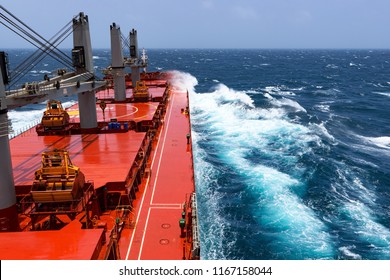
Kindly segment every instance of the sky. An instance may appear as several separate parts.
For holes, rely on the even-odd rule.
[[[313,48],[390,48],[390,0],[137,0],[30,0],[0,0],[0,4],[43,37],[49,39],[68,23],[78,12],[84,12],[89,18],[91,38],[93,48],[110,48],[110,25],[114,22],[121,27],[121,31],[126,37],[132,28],[137,29],[139,48]],[[0,24],[0,49],[34,47],[21,38]],[[59,46],[65,48],[72,47],[71,37]]]

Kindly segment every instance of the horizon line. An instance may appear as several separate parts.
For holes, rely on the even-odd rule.
[[[390,47],[154,47],[150,48],[141,48],[139,49],[152,50],[390,50]],[[0,49],[0,51],[7,50],[38,50],[38,48],[30,47],[7,47]],[[92,50],[110,50],[110,47],[92,47]],[[71,50],[73,47],[63,47],[55,49],[66,50]]]

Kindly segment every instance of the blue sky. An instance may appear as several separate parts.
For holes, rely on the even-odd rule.
[[[36,0],[32,1],[18,0],[2,1],[0,4],[48,40],[77,14],[82,11],[89,17],[92,44],[94,48],[108,48],[110,44],[109,26],[114,22],[119,25],[125,36],[133,28],[138,30],[139,46],[147,48],[390,48],[390,0],[384,0],[137,0]],[[32,47],[29,43],[18,37],[0,24],[0,49],[15,47]],[[69,39],[63,43],[61,47],[71,47],[73,42]]]

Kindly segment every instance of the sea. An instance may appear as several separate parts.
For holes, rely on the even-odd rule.
[[[390,50],[348,49],[338,50],[310,49],[147,49],[149,60],[148,71],[174,71],[174,85],[189,91],[191,125],[202,259],[217,260],[304,260],[309,259],[390,260]],[[39,122],[46,104],[32,104],[21,108],[9,111],[8,115],[12,124],[11,137]],[[48,57],[28,67],[26,74],[12,87],[21,87],[26,81],[41,80],[45,74],[50,76],[62,66],[56,60]],[[93,54],[96,75],[102,77],[101,70],[110,65],[110,49],[94,49]],[[35,51],[25,49],[11,49],[7,51],[11,71]],[[77,96],[67,96],[62,101],[67,108],[76,102]]]

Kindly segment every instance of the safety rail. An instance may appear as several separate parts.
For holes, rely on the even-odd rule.
[[[118,205],[115,210],[116,214],[116,218],[115,219],[113,228],[112,228],[109,236],[110,238],[104,257],[105,260],[116,260],[121,259],[120,251],[119,248],[118,243],[121,237],[121,233],[128,223],[129,227],[133,226],[131,219],[131,214],[135,220],[135,215],[132,211],[132,207],[128,205]]]
[[[183,248],[183,259],[190,259],[195,260],[200,259],[200,239],[198,221],[197,210],[198,212],[197,206],[196,193],[192,192],[193,193],[187,195],[186,201],[183,206],[182,218],[179,223],[182,231],[181,237],[185,238]]]
[[[19,135],[24,133],[32,128],[33,128],[41,122],[41,119],[37,119],[25,126],[16,130],[11,129],[8,134],[8,138],[11,139],[12,139]],[[34,132],[35,134],[35,131]]]
[[[200,257],[200,238],[199,233],[198,218],[197,213],[198,209],[197,208],[197,203],[196,194],[194,191],[191,195],[192,218],[192,252],[191,250],[192,255],[192,259],[195,259]]]

